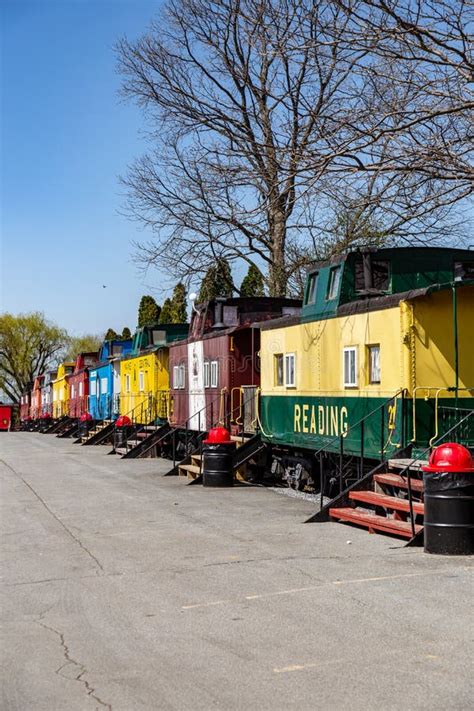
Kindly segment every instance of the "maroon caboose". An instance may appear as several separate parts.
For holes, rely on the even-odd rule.
[[[70,376],[68,381],[69,389],[69,417],[78,419],[88,411],[89,383],[89,368],[96,366],[98,362],[98,352],[84,352],[77,355],[74,371]]]
[[[20,400],[20,420],[23,425],[31,421],[31,407],[32,387],[33,383],[30,383],[21,395]]]
[[[203,433],[219,423],[242,430],[245,418],[250,421],[255,412],[255,394],[260,382],[259,359],[260,331],[252,325],[267,320],[300,313],[301,302],[294,299],[261,297],[255,298],[231,298],[220,297],[194,307],[188,339],[170,344],[169,353],[170,385],[170,422],[173,427]]]

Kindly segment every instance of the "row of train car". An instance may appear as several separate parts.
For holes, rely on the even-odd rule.
[[[219,298],[193,306],[190,325],[152,325],[137,330],[132,341],[105,341],[99,353],[85,353],[38,377],[21,399],[21,417],[25,424],[50,419],[77,422],[86,418],[97,442],[101,426],[111,437],[124,422],[128,427],[128,438],[121,438],[124,456],[168,455],[174,458],[175,471],[193,472],[200,443],[211,428],[221,425],[248,444],[246,457],[255,472],[293,487],[325,493],[336,486],[340,492],[346,484],[386,459],[420,456],[434,444],[449,436],[469,447],[473,447],[474,371],[474,254],[472,250],[426,247],[355,250],[323,262],[318,262],[308,271],[303,302],[284,298]]]

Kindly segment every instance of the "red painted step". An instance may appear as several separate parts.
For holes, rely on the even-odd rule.
[[[328,511],[332,518],[356,524],[367,528],[370,532],[379,531],[403,537],[408,539],[412,538],[412,531],[411,524],[407,522],[367,513],[353,508],[335,508]],[[424,528],[420,525],[415,525],[415,534]]]
[[[406,512],[410,511],[409,501],[407,499],[403,499],[371,491],[353,491],[349,493],[349,499],[377,506],[380,506],[390,510]],[[420,502],[413,502],[413,510],[415,514],[423,515],[424,511],[424,504]]]
[[[378,473],[380,474],[375,474],[373,478],[375,482],[400,488],[407,489],[408,487],[407,478],[394,473]],[[423,480],[411,477],[411,485],[412,491],[421,492],[423,491]]]

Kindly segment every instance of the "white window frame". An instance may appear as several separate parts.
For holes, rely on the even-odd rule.
[[[182,364],[179,367],[179,377],[180,389],[185,389],[185,366],[186,365]]]
[[[348,346],[343,348],[343,384],[345,388],[358,388],[358,350],[357,346]],[[352,354],[354,358],[354,379],[353,381],[347,376],[350,376],[351,365],[350,360]],[[349,356],[349,361],[348,368],[349,372],[346,371],[346,354],[350,355]]]
[[[296,355],[293,351],[289,353],[285,353],[284,360],[284,379],[285,387],[290,388],[296,387]],[[290,373],[289,364],[291,361],[293,365],[292,370],[292,377],[289,377]]]
[[[372,344],[367,346],[368,372],[368,380],[369,384],[378,385],[381,383],[381,358],[380,360],[381,353],[380,344]],[[378,378],[374,377],[374,373],[373,364],[374,366],[373,353],[378,349],[378,361],[377,365],[378,369]]]
[[[216,359],[215,361],[211,361],[210,366],[210,387],[213,388],[217,388],[218,386],[218,362]]]
[[[204,365],[204,388],[209,388],[211,380],[210,375],[210,362],[205,360]]]
[[[108,391],[109,384],[108,379],[107,377],[101,377],[100,380],[100,394],[106,394]]]
[[[125,374],[125,378],[124,389],[126,393],[130,393],[131,391],[131,378],[130,374]]]
[[[145,392],[145,372],[143,371],[139,371],[139,392]]]
[[[70,400],[75,398],[75,388],[74,384],[71,384]]]
[[[339,291],[341,278],[342,274],[342,269],[341,265],[330,268],[329,278],[328,285],[327,300],[334,300],[337,296]]]
[[[318,284],[319,272],[315,272],[309,275],[308,284],[308,288],[306,305],[310,305],[315,304],[316,300],[316,293]]]
[[[82,397],[84,393],[84,385],[83,381],[80,381],[78,385],[78,391],[79,397]]]

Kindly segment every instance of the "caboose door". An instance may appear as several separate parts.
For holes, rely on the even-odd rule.
[[[206,430],[206,413],[205,409],[206,403],[204,385],[204,365],[203,344],[202,340],[197,342],[188,344],[189,393],[189,429],[197,431],[202,431]]]

